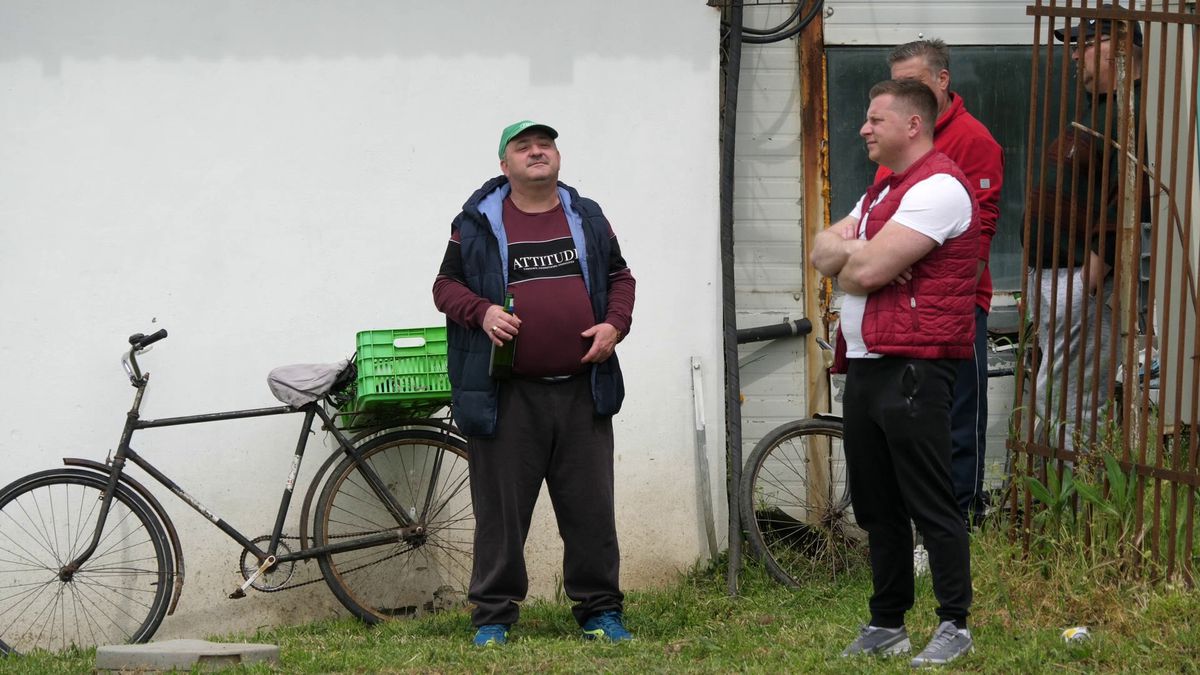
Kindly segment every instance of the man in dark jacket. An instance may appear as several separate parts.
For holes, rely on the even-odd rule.
[[[965,521],[976,523],[983,517],[986,504],[982,487],[986,454],[987,400],[987,323],[993,289],[989,265],[991,241],[996,231],[1004,166],[1002,149],[985,126],[967,111],[962,97],[950,90],[949,49],[941,39],[913,41],[896,47],[887,58],[892,77],[917,79],[930,87],[938,101],[938,116],[934,131],[934,147],[955,162],[965,175],[978,202],[980,218],[979,251],[976,266],[975,324],[976,328],[973,359],[960,362],[956,377],[951,420],[952,457],[951,466],[956,498]],[[876,176],[877,181],[892,173],[881,165]]]
[[[1030,239],[1025,242],[1031,267],[1028,286],[1036,316],[1039,358],[1033,416],[1042,425],[1037,438],[1064,450],[1087,449],[1101,432],[1100,416],[1112,394],[1114,372],[1109,368],[1121,365],[1121,349],[1113,350],[1112,274],[1116,251],[1116,232],[1120,222],[1118,199],[1122,184],[1120,168],[1127,158],[1118,140],[1119,120],[1130,110],[1117,84],[1117,42],[1128,38],[1130,46],[1127,75],[1132,81],[1132,125],[1136,130],[1140,113],[1140,88],[1142,33],[1137,22],[1085,19],[1066,30],[1055,30],[1054,37],[1069,44],[1083,93],[1080,108],[1047,149],[1045,172],[1033,185],[1027,201],[1031,214]],[[1140,220],[1149,224],[1151,213],[1147,189],[1143,183]]]
[[[632,639],[623,622],[623,595],[619,589],[619,554],[614,512],[612,415],[620,410],[624,389],[615,347],[630,330],[636,285],[601,207],[558,180],[560,157],[554,128],[526,120],[503,129],[499,146],[501,176],[491,179],[472,195],[453,222],[450,241],[433,289],[435,305],[446,314],[453,417],[468,441],[472,501],[476,521],[473,572],[468,598],[474,605],[475,645],[504,644],[529,587],[523,551],[539,489],[546,482],[564,544],[564,590],[576,604],[572,610],[586,638],[620,641]],[[499,379],[488,374],[492,351],[519,338],[510,377]],[[508,313],[501,304],[511,294],[515,311]]]

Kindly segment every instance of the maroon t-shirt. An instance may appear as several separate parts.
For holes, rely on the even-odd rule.
[[[503,221],[508,243],[509,267],[508,292],[514,296],[515,313],[522,321],[518,336],[514,373],[532,377],[576,374],[586,369],[581,360],[591,347],[592,339],[579,335],[595,323],[578,256],[562,205],[543,213],[531,214],[522,212],[507,197],[503,204]],[[458,232],[453,232],[434,288],[435,303],[452,321],[478,329],[491,302],[474,294],[464,283]],[[631,322],[635,282],[621,254],[618,243],[610,229],[611,251],[608,263],[609,283],[609,304],[605,321],[627,335]]]
[[[509,292],[514,296],[515,314],[522,320],[517,344],[514,372],[528,376],[566,375],[581,372],[586,366],[580,360],[591,346],[591,339],[579,335],[595,323],[575,245],[561,204],[550,211],[536,214],[524,213],[507,198],[503,204],[503,220],[508,241],[509,265]]]

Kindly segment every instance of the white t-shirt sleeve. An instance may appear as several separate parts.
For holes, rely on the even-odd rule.
[[[853,209],[850,213],[848,217],[852,217],[856,220],[862,220],[862,209],[864,200],[866,195],[865,194],[860,197]]]
[[[970,196],[960,182],[949,174],[935,174],[915,184],[906,191],[897,210],[890,219],[930,237],[940,245],[948,239],[961,235],[969,228],[971,217],[971,203]]]

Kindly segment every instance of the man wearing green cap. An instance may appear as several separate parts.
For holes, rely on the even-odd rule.
[[[498,150],[502,175],[489,180],[469,198],[451,225],[451,237],[433,288],[435,305],[447,316],[448,360],[454,422],[468,439],[472,502],[476,521],[473,572],[468,598],[474,604],[475,645],[503,645],[529,587],[523,551],[539,489],[545,480],[564,544],[563,584],[584,637],[618,642],[632,639],[623,622],[623,595],[619,588],[619,554],[614,513],[612,416],[620,410],[625,390],[615,348],[631,326],[636,285],[601,207],[558,180],[560,159],[553,127],[525,120],[503,129]],[[519,337],[510,376],[502,379],[488,374],[492,351]],[[512,295],[515,312],[504,311],[505,295]]]

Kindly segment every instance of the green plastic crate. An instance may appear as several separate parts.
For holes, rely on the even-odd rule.
[[[433,327],[364,331],[357,333],[357,391],[354,408],[359,411],[396,410],[427,408],[432,404],[449,402],[452,393],[447,372],[447,342],[445,326]]]

